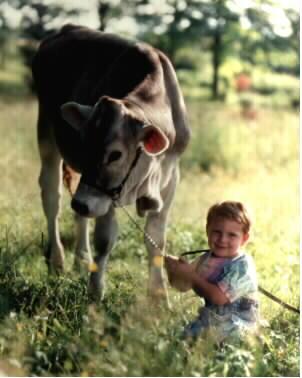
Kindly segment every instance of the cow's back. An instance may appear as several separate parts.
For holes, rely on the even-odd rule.
[[[35,56],[32,67],[39,100],[53,111],[58,111],[59,107],[65,102],[73,100],[83,104],[92,105],[103,95],[109,95],[116,98],[123,98],[139,84],[154,68],[148,57],[139,50],[136,43],[118,37],[114,35],[91,30],[87,28],[70,25],[66,25],[60,32],[46,39],[42,42],[38,52]],[[118,79],[115,74],[115,66],[118,66]],[[119,67],[120,59],[123,64]]]

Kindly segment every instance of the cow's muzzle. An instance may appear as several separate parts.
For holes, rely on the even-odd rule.
[[[108,195],[101,192],[82,183],[80,183],[74,196],[71,202],[71,206],[74,211],[81,216],[85,217],[89,217],[93,218],[105,215],[108,212],[112,202],[111,198]]]

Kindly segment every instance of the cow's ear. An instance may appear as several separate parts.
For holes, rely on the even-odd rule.
[[[166,150],[169,146],[169,140],[165,134],[158,128],[152,125],[147,125],[142,128],[141,133],[141,144],[143,148],[143,149],[148,155],[155,156],[160,154]]]
[[[61,113],[64,120],[69,124],[75,128],[75,129],[80,131],[82,128],[82,126],[89,117],[92,111],[93,107],[79,104],[75,102],[67,102],[61,106]]]

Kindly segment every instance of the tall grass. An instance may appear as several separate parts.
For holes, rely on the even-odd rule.
[[[229,108],[218,106],[214,104],[208,105],[193,102],[190,107],[191,121],[194,131],[194,138],[182,162],[186,168],[197,164],[203,171],[209,171],[214,167],[219,167],[231,174],[238,174],[250,170],[256,170],[265,168],[269,170],[279,169],[288,163],[297,160],[299,144],[298,145],[299,134],[297,118],[297,114],[289,111],[260,109],[256,110],[256,118],[251,120],[242,117],[239,107],[234,106]]]
[[[192,293],[181,294],[169,288],[171,309],[150,303],[146,297],[147,275],[147,260],[141,233],[119,211],[120,235],[108,267],[106,297],[101,305],[88,302],[86,286],[87,277],[72,272],[73,254],[73,216],[69,208],[69,196],[64,193],[64,211],[62,215],[62,235],[66,250],[66,273],[61,277],[48,277],[42,253],[45,244],[46,227],[41,207],[37,182],[39,167],[35,136],[36,103],[27,101],[0,103],[1,160],[0,223],[0,371],[10,375],[107,376],[299,376],[299,317],[261,296],[261,312],[268,325],[262,329],[258,338],[218,348],[202,341],[191,347],[180,340],[181,327],[196,315],[200,302]],[[167,236],[167,253],[179,254],[183,251],[206,246],[204,223],[206,211],[213,202],[228,199],[237,199],[248,203],[253,209],[255,217],[254,232],[247,251],[255,258],[261,285],[296,307],[299,302],[299,218],[298,185],[298,113],[272,110],[260,110],[257,119],[251,123],[241,119],[239,108],[220,105],[189,103],[189,111],[193,132],[192,142],[182,161],[182,177],[171,213]]]

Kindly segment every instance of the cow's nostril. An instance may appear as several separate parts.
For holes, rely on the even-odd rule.
[[[72,209],[80,215],[83,216],[88,216],[89,212],[89,209],[87,205],[86,204],[79,201],[75,199],[72,199],[71,205]]]

